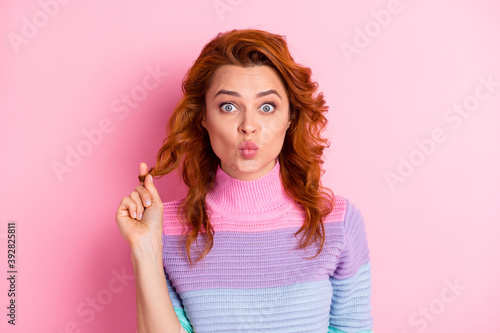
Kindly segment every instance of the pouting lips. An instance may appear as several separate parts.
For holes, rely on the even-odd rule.
[[[257,144],[250,140],[249,140],[242,143],[239,148],[241,150],[257,150],[259,147],[258,148]]]

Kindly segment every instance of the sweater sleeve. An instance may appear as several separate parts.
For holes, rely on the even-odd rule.
[[[181,325],[180,333],[195,333],[185,313],[179,294],[177,293],[170,280],[164,266],[163,268],[167,284],[169,294],[174,310],[176,313]]]
[[[366,233],[363,216],[357,208],[350,202],[346,199],[346,209],[344,221],[344,247],[341,251],[336,269],[330,279],[333,291],[329,320],[329,333],[373,333],[372,329],[373,321],[371,314],[371,270],[369,252]]]

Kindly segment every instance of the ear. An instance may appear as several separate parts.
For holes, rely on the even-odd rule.
[[[206,109],[205,104],[203,104],[201,110],[201,111],[203,115],[201,122],[202,126],[206,129]]]

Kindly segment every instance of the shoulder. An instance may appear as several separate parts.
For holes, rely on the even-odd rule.
[[[366,228],[364,218],[362,213],[360,209],[357,204],[352,201],[351,199],[343,198],[345,204],[343,222],[343,229],[344,235],[349,242],[357,243],[361,241],[366,238]]]
[[[347,222],[361,215],[361,212],[357,204],[352,199],[344,198],[345,204],[345,222]]]
[[[326,222],[341,222],[344,228],[349,229],[354,224],[359,223],[363,224],[363,218],[361,212],[356,203],[355,203],[350,199],[342,195],[335,194],[334,199],[334,206],[331,213],[328,216]]]
[[[333,208],[331,212],[326,216],[325,223],[338,222],[344,222],[347,210],[347,206],[349,202],[346,197],[336,194],[334,196],[333,204]]]

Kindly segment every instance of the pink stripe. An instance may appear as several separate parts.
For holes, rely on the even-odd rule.
[[[296,227],[301,227],[305,218],[305,213],[300,210],[301,209],[292,203],[290,209],[278,219],[272,213],[244,216],[238,219],[230,218],[224,218],[221,214],[213,213],[213,220],[211,221],[215,231],[255,232],[277,230],[285,228]],[[182,235],[187,228],[182,226],[177,217],[177,209],[183,199],[169,202],[164,202],[164,212],[163,235]],[[344,221],[346,209],[346,198],[336,195],[335,198],[335,205],[332,211],[327,217],[324,222],[324,224]]]

